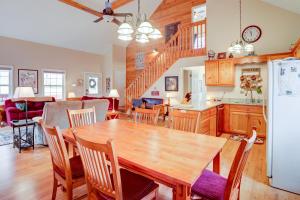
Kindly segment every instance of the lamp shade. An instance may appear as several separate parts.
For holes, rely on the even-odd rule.
[[[34,93],[32,87],[18,87],[15,89],[14,98],[27,98],[34,97]]]
[[[146,21],[145,21],[141,23],[137,30],[138,30],[139,33],[144,34],[149,34],[153,32],[154,30],[154,29],[150,23]]]
[[[120,96],[117,90],[118,89],[112,89],[109,94],[109,97],[115,98],[119,98]]]
[[[132,27],[129,23],[127,23],[125,22],[121,24],[118,29],[118,33],[121,34],[125,35],[132,34],[134,31]]]
[[[152,39],[157,39],[162,38],[162,34],[161,33],[158,29],[153,29],[155,30],[151,33],[150,33],[148,37]]]

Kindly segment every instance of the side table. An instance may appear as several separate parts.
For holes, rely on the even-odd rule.
[[[26,148],[31,147],[34,149],[34,136],[35,122],[30,119],[26,120],[11,121],[12,126],[13,130],[13,146],[14,148],[17,147],[19,148],[19,153],[21,153],[22,148]],[[24,128],[25,126],[25,132],[26,133],[22,134],[21,128]],[[29,127],[32,126],[32,132],[29,131]],[[15,129],[19,130],[17,135]]]

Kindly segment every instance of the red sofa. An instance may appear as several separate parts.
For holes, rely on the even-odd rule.
[[[101,99],[105,99],[109,100],[109,106],[108,110],[113,110],[113,98],[109,97],[96,97],[84,96],[80,99],[82,100],[86,100]],[[119,107],[119,101],[118,99],[114,99],[114,103],[115,101],[114,106],[115,110],[117,111]]]
[[[24,111],[22,111],[17,108],[16,107],[16,103],[25,103],[24,101],[20,101],[14,102],[10,99],[9,99],[5,101],[4,107],[6,116],[6,120],[9,125],[12,125],[9,123],[13,120],[21,120],[26,118],[26,112]],[[28,118],[30,119],[34,117],[41,116],[42,116],[43,112],[43,109],[46,102],[54,102],[56,98],[52,97],[51,99],[44,101],[28,101]]]

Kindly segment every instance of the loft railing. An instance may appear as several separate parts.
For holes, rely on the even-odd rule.
[[[206,20],[188,24],[184,26],[179,26],[177,33],[171,37],[171,39],[160,49],[158,54],[148,63],[145,66],[143,70],[130,84],[126,89],[126,104],[127,108],[131,103],[132,99],[137,98],[143,95],[145,91],[169,69],[178,59],[186,57],[200,56],[206,54]]]

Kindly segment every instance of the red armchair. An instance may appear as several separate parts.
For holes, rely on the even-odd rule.
[[[9,123],[13,120],[19,120],[26,119],[26,115],[25,111],[23,111],[19,110],[16,106],[16,103],[25,103],[24,101],[20,101],[14,102],[10,99],[9,99],[5,101],[4,107],[6,116],[6,120],[9,125],[12,125]],[[54,102],[55,100],[55,98],[53,96],[50,100],[42,101],[28,101],[28,118],[34,118],[32,117],[42,116],[43,112],[43,109],[46,102]]]

